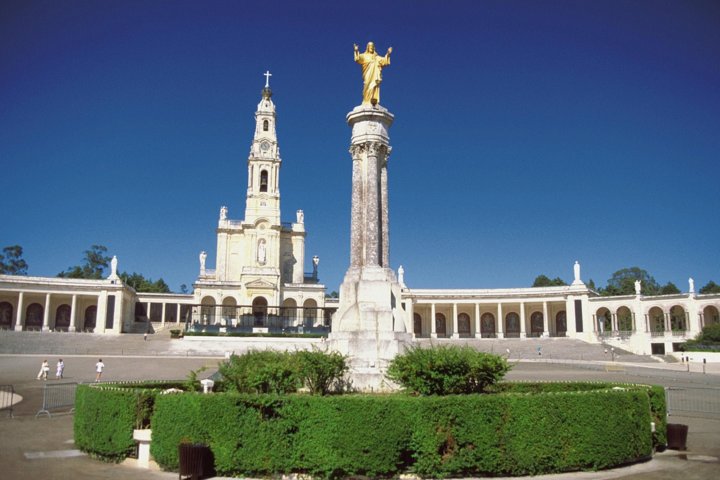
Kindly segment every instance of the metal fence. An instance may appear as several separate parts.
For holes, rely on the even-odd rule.
[[[43,403],[42,408],[36,413],[36,418],[42,413],[46,413],[50,419],[52,410],[70,407],[69,413],[74,410],[76,388],[79,383],[54,383],[52,384],[45,384],[43,390]]]
[[[666,387],[666,398],[668,415],[703,415],[720,416],[720,388],[702,387],[694,387],[690,388],[682,387]]]
[[[13,385],[0,385],[0,410],[8,410],[10,418],[13,418],[14,391]]]

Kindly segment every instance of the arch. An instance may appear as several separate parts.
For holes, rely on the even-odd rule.
[[[27,307],[26,311],[25,330],[41,330],[43,325],[43,321],[44,309],[42,305],[38,303],[32,303]]]
[[[628,332],[633,331],[633,316],[631,310],[627,306],[622,306],[618,308],[616,315],[618,326],[618,330],[622,332]]]
[[[509,312],[505,317],[505,333],[507,337],[519,337],[521,329],[520,328],[520,318],[518,314],[514,312]]]
[[[555,330],[557,336],[565,336],[567,331],[567,314],[565,310],[561,310],[556,314],[555,319]]]
[[[13,306],[8,302],[0,302],[0,329],[11,329],[13,325]]]
[[[682,332],[687,330],[687,315],[683,307],[679,305],[674,305],[670,310],[670,323],[672,331],[677,331]]]
[[[268,190],[268,174],[267,170],[263,169],[260,174],[260,187],[259,191],[262,192],[267,192]]]
[[[596,318],[597,326],[596,324],[597,331],[601,333],[606,332],[610,332],[613,330],[612,321],[612,317],[611,313],[609,309],[605,307],[600,307],[596,312]]]
[[[269,129],[269,122],[266,118],[264,121],[263,119],[263,131],[266,131],[266,133]]]
[[[62,304],[56,309],[55,320],[55,329],[63,330],[67,330],[69,328],[71,319],[71,309],[70,305],[66,304]]]
[[[437,336],[443,336],[443,337],[447,335],[447,324],[445,315],[441,313],[436,313],[435,318],[436,332]]]
[[[236,325],[237,320],[237,302],[235,298],[231,296],[229,296],[222,299],[222,321],[226,324]]]
[[[97,305],[92,305],[87,307],[85,311],[83,329],[86,331],[93,332],[96,326],[97,312]]]
[[[648,311],[648,315],[649,327],[651,332],[664,332],[665,330],[664,313],[660,307],[654,306]]]
[[[531,314],[530,319],[530,324],[531,336],[535,337],[539,337],[543,335],[544,331],[544,320],[543,313],[539,311],[536,311]]]
[[[702,311],[703,313],[704,325],[708,325],[713,324],[720,323],[720,313],[717,307],[711,305],[707,305]],[[1,312],[1,306],[0,309]]]
[[[306,299],[303,305],[303,311],[304,325],[307,327],[312,327],[315,323],[318,316],[317,302],[313,299]]]
[[[254,298],[252,304],[252,312],[255,326],[263,326],[265,322],[267,315],[267,309],[268,303],[266,297],[259,296]]]
[[[491,313],[483,313],[480,320],[481,337],[495,337],[496,333],[495,316]]]
[[[216,302],[214,297],[210,296],[206,296],[201,299],[200,316],[200,323],[207,325],[213,324],[215,323],[216,309]]]
[[[288,298],[283,301],[280,311],[280,315],[283,322],[289,325],[294,325],[298,317],[297,312],[297,304],[296,299]]]
[[[416,336],[421,336],[422,334],[422,318],[420,314],[414,312],[413,317],[413,331]]]
[[[469,337],[471,334],[471,325],[470,316],[466,313],[460,313],[458,316],[458,332],[457,332],[460,336]]]

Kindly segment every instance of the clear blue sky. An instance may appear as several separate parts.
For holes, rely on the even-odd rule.
[[[381,101],[397,117],[391,132],[390,184],[391,264],[404,266],[409,287],[495,288],[529,286],[539,273],[572,281],[572,262],[581,261],[583,277],[602,285],[617,269],[634,266],[646,269],[661,283],[672,281],[684,292],[690,275],[698,287],[720,279],[720,3],[715,0],[577,1],[475,1],[305,2],[5,0],[0,3],[0,164],[2,175],[0,246],[21,244],[32,275],[51,276],[82,261],[82,252],[93,244],[104,244],[119,260],[119,269],[165,279],[174,291],[196,280],[199,250],[209,251],[208,268],[213,268],[218,208],[227,204],[232,220],[244,217],[246,165],[265,69],[271,70],[283,164],[280,177],[283,220],[293,221],[295,209],[304,209],[307,230],[306,259],[320,255],[320,277],[330,291],[336,290],[349,263],[350,157],[346,114],[361,101],[360,67],[352,62],[352,45],[374,41],[380,53],[393,46],[392,64],[385,70]]]

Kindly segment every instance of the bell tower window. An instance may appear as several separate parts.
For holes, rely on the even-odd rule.
[[[263,123],[263,131],[267,132],[269,129],[269,122],[268,120],[264,120]]]
[[[266,170],[262,170],[260,176],[260,192],[267,192],[268,190],[268,173]]]

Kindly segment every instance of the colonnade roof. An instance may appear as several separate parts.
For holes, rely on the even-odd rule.
[[[471,302],[493,300],[498,301],[507,300],[519,302],[529,299],[535,300],[550,299],[557,301],[563,300],[570,295],[584,295],[595,296],[595,292],[582,285],[574,286],[538,287],[523,288],[491,289],[403,289],[403,297],[419,300],[459,300]]]

